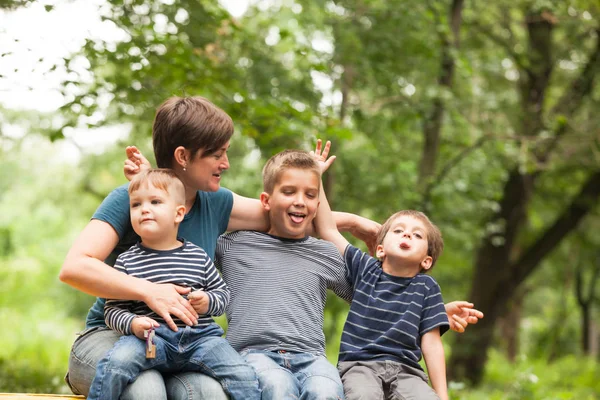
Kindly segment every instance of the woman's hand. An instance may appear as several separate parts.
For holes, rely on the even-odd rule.
[[[315,150],[310,152],[310,153],[317,162],[321,170],[321,174],[328,170],[328,168],[332,165],[336,158],[336,156],[332,156],[328,158],[331,145],[331,141],[327,141],[324,148],[322,150],[322,140],[318,138]]]
[[[127,146],[126,151],[127,159],[125,160],[124,167],[124,174],[126,178],[130,181],[140,172],[143,170],[152,168],[151,164],[139,150],[138,150],[136,146]]]
[[[473,304],[466,301],[456,301],[445,304],[445,307],[451,330],[461,333],[464,332],[469,324],[476,324],[478,320],[484,317],[484,314],[480,311],[473,308]]]
[[[152,290],[148,291],[148,295],[143,300],[148,306],[162,318],[173,331],[179,331],[171,316],[172,315],[178,318],[187,325],[191,326],[198,324],[198,314],[194,309],[188,300],[181,296],[190,293],[190,288],[187,288],[171,284],[153,284]]]

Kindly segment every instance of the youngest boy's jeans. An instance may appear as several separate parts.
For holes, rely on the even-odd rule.
[[[222,336],[223,331],[216,323],[202,329],[189,327],[181,328],[176,332],[163,325],[155,329],[156,358],[146,359],[146,342],[133,335],[122,336],[98,364],[96,374],[90,388],[88,400],[118,400],[125,387],[137,378],[141,372],[150,369],[155,369],[161,372],[170,373],[185,371],[195,371],[204,373],[218,380],[227,394],[233,399],[262,399],[256,373]]]
[[[262,400],[283,400],[292,399],[311,400],[315,399],[324,400],[338,400],[344,398],[342,383],[337,370],[325,357],[306,353],[280,351],[252,350],[245,350],[240,353],[246,360],[256,370],[262,391]]]

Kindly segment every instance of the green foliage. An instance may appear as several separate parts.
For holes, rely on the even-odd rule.
[[[0,289],[0,326],[16,327],[0,332],[0,341],[10,344],[0,349],[0,390],[61,391],[68,349],[93,299],[58,282],[57,275],[68,248],[107,192],[125,182],[122,175],[123,147],[134,143],[151,158],[151,123],[156,107],[170,95],[203,95],[232,115],[236,129],[230,152],[231,168],[225,176],[224,185],[242,195],[256,197],[261,193],[260,170],[265,160],[277,151],[290,147],[310,149],[317,137],[331,140],[338,159],[326,176],[333,208],[353,212],[380,222],[399,209],[423,208],[444,233],[445,251],[432,274],[441,284],[446,301],[467,297],[479,245],[484,235],[505,230],[503,222],[488,222],[500,208],[503,186],[511,169],[537,176],[527,215],[511,257],[517,258],[551,226],[598,164],[600,151],[598,102],[600,91],[598,83],[574,114],[569,110],[573,98],[564,96],[587,63],[598,38],[598,3],[592,0],[464,2],[459,48],[449,50],[455,66],[452,86],[440,85],[442,45],[452,39],[448,9],[451,2],[285,0],[252,4],[245,15],[236,20],[213,0],[152,1],[110,0],[98,11],[106,25],[121,30],[120,40],[88,39],[81,51],[58,64],[71,72],[61,88],[65,101],[59,116],[2,109],[0,123],[20,126],[26,134],[21,138],[9,137],[0,126]],[[492,350],[482,387],[472,390],[457,383],[450,385],[453,399],[595,399],[599,391],[597,362],[580,357],[580,318],[574,293],[574,260],[591,263],[598,245],[598,206],[574,236],[562,242],[527,280],[518,361],[513,366]],[[523,131],[528,118],[523,101],[532,66],[527,61],[531,47],[524,21],[537,16],[552,22],[552,71],[544,98],[541,128],[533,133]],[[89,135],[98,134],[95,128],[115,125],[132,130],[126,142],[117,142],[97,154],[83,150],[81,162],[66,165],[56,154],[75,128],[89,129]],[[443,104],[442,134],[433,177],[419,183],[419,164],[424,149],[423,129],[436,105]],[[347,305],[330,295],[325,318],[328,357],[335,362]],[[86,64],[91,80],[74,72],[78,64]],[[0,8],[25,5],[27,1],[3,1]],[[445,335],[449,354],[457,334]],[[548,148],[554,149],[546,160],[539,157]],[[505,338],[498,337],[493,345],[500,349]],[[564,130],[564,137],[554,144],[553,139]],[[415,189],[423,183],[424,193]]]
[[[492,351],[487,367],[483,385],[477,389],[468,389],[459,383],[453,382],[449,383],[450,391],[450,398],[464,400],[519,400],[523,399],[540,400],[560,400],[575,399],[598,400],[600,391],[600,369],[594,360],[568,356],[549,364],[544,360],[523,359],[514,364],[508,362],[496,352]]]

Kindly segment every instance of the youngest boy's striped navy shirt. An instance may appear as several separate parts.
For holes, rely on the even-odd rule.
[[[381,262],[349,244],[345,251],[345,261],[354,289],[354,295],[341,339],[339,361],[389,360],[402,363],[421,369],[418,363],[421,358],[420,337],[438,326],[441,334],[448,330],[449,325],[439,285],[430,275],[419,274],[411,278],[398,277],[387,274],[382,270]]]
[[[207,313],[199,316],[198,323],[194,328],[204,328],[215,322],[210,315],[217,316],[223,314],[228,303],[230,294],[227,286],[220,276],[208,254],[201,248],[186,240],[178,238],[184,244],[180,247],[172,250],[155,250],[142,246],[139,242],[118,257],[114,268],[126,274],[156,283],[170,283],[185,287],[190,287],[193,291],[201,289],[205,291],[209,299],[209,307]],[[161,324],[167,323],[143,302],[135,301],[108,299],[105,305],[105,320],[108,327],[123,334],[131,334],[131,323],[136,316],[147,316],[154,319]],[[173,320],[178,327],[186,327],[184,322],[173,316]]]

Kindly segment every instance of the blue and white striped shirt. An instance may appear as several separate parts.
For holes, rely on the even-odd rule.
[[[439,285],[430,275],[419,274],[411,278],[396,277],[385,273],[381,266],[381,262],[353,246],[348,245],[345,251],[345,261],[354,289],[354,295],[341,339],[339,361],[389,360],[402,363],[421,369],[418,363],[422,355],[420,345],[422,336],[438,326],[441,334],[448,330],[449,325]]]
[[[238,231],[220,237],[217,245],[215,261],[232,293],[230,303],[227,308],[228,328],[226,337],[234,349],[241,351],[245,349],[280,350],[323,355],[325,351],[325,339],[323,331],[324,310],[328,289],[350,302],[352,289],[346,275],[344,262],[335,246],[330,242],[309,237],[298,239],[288,239],[252,231]]]
[[[186,240],[179,239],[184,244],[176,249],[164,251],[149,249],[137,243],[117,258],[114,268],[126,274],[156,283],[169,283],[186,287],[191,287],[193,291],[200,289],[204,290],[209,298],[209,308],[207,314],[198,318],[198,324],[193,327],[200,328],[206,327],[214,322],[210,315],[217,316],[223,314],[229,301],[229,290],[216,269],[211,259],[203,249]],[[105,320],[108,327],[123,334],[131,334],[131,323],[136,316],[146,316],[154,319],[161,324],[166,324],[164,320],[151,310],[144,302],[138,301],[111,300],[106,300],[105,309]],[[187,326],[182,321],[173,316],[174,323],[181,327]]]

